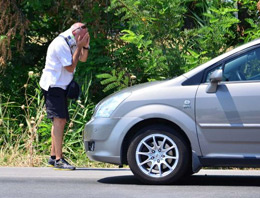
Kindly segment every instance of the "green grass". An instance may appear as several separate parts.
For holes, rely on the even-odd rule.
[[[29,72],[27,81],[23,88],[24,94],[24,100],[21,102],[11,101],[10,97],[7,97],[0,93],[0,166],[18,166],[43,167],[47,166],[47,161],[49,157],[51,145],[51,132],[52,122],[46,118],[46,111],[44,105],[44,100],[39,85],[35,86],[35,82],[38,82],[38,79],[34,79],[33,72]],[[81,99],[76,102],[70,100],[68,108],[71,120],[65,127],[63,152],[65,157],[73,164],[78,167],[101,167],[99,168],[117,167],[109,164],[93,162],[88,159],[84,150],[83,139],[83,132],[85,124],[91,117],[93,113],[94,105],[89,99],[89,88],[91,84],[91,80],[85,79],[85,83],[82,87],[82,92]]]

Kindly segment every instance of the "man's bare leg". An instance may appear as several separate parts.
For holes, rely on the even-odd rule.
[[[53,149],[55,150],[56,160],[58,160],[62,158],[62,148],[63,140],[64,128],[66,123],[66,119],[60,118],[54,118],[53,120],[53,124],[52,137],[54,140],[54,145]]]
[[[51,150],[51,156],[56,156],[55,149],[55,138],[53,132],[54,128],[52,125],[51,134],[52,139]]]

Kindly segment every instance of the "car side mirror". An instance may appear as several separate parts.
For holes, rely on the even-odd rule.
[[[218,83],[222,81],[222,77],[223,73],[222,69],[218,69],[220,70],[215,70],[210,76],[210,83],[207,88],[206,92],[209,93],[216,93],[218,85]]]

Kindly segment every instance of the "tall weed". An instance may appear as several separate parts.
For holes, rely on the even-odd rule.
[[[13,101],[1,94],[0,99],[0,166],[42,166],[46,163],[47,157],[50,153],[51,139],[51,132],[52,122],[46,118],[46,113],[44,105],[44,100],[38,83],[34,84],[38,81],[37,75],[33,74],[33,72],[29,72],[27,81],[24,85],[24,100],[22,104]],[[71,120],[66,126],[65,131],[63,152],[76,166],[107,166],[102,163],[93,163],[88,160],[84,149],[83,138],[83,132],[86,121],[89,120],[93,112],[94,105],[89,98],[89,91],[92,81],[89,79],[85,78],[82,88],[81,100],[75,101],[69,101],[68,107]]]

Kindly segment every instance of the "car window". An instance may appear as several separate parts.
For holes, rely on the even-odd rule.
[[[260,48],[257,48],[239,56],[225,63],[223,67],[223,80],[221,81],[243,81],[260,80]],[[221,66],[218,66],[208,72],[207,75],[206,82],[209,82],[210,75],[216,70],[221,68]]]
[[[242,67],[241,68],[242,73],[245,75],[246,80],[260,80],[260,48],[259,48],[255,50],[250,54],[248,54],[248,59],[247,64],[246,64]]]

